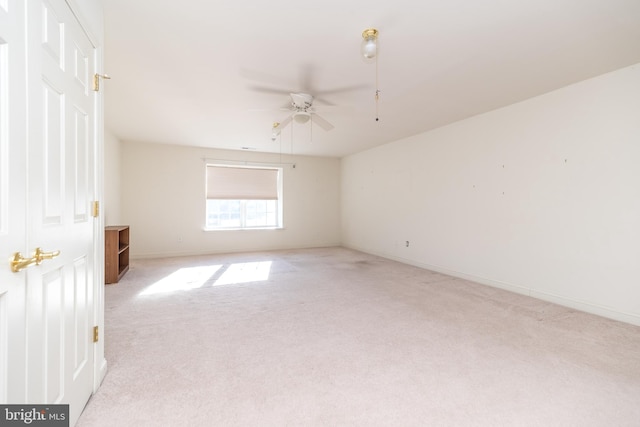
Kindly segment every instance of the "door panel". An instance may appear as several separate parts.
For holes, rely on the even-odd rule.
[[[41,378],[37,379],[39,387],[30,389],[37,396],[39,389],[45,389],[45,394],[29,401],[39,401],[53,403],[61,403],[64,396],[64,338],[63,271],[61,267],[43,275],[40,290],[43,300],[41,325],[44,327],[44,345],[40,356],[43,367]],[[35,331],[41,324],[35,324],[29,329]],[[33,318],[40,320],[38,314]],[[30,337],[37,335],[30,333]],[[30,383],[31,388],[35,384]]]
[[[95,68],[95,50],[65,0],[0,0],[0,259],[3,263],[0,267],[0,403],[69,403],[71,425],[77,420],[93,389],[95,345],[91,342],[94,313],[95,220],[91,215],[90,202],[96,199],[96,169],[92,166],[96,154],[95,113],[96,98],[90,86]],[[46,252],[60,250],[60,255],[16,273],[11,272],[8,261],[16,250],[29,257],[38,246]]]
[[[73,169],[75,170],[73,199],[74,197],[74,220],[77,224],[82,222],[86,223],[90,220],[89,213],[91,188],[89,188],[91,181],[89,175],[89,156],[90,152],[89,141],[89,115],[77,106],[74,106],[74,131],[73,140],[74,162]]]
[[[56,12],[46,3],[42,3],[42,20],[41,24],[42,42],[42,47],[45,53],[49,54],[52,60],[59,65],[60,69],[64,69],[64,57],[63,32],[64,24],[62,20],[58,17]]]
[[[9,92],[8,93],[9,43],[2,37],[8,34],[0,33],[0,242],[8,237],[9,219],[9,211],[8,207],[9,195],[9,155],[8,120]],[[6,279],[0,273],[0,311],[0,339],[4,342],[0,343],[0,384],[7,384],[9,367],[7,353],[9,324],[8,303],[10,299],[8,295],[9,287],[8,283],[4,283]],[[9,18],[6,2],[0,1],[0,29],[6,25]],[[7,397],[7,387],[0,387],[0,401],[5,401]]]
[[[89,358],[90,354],[90,349],[91,313],[87,310],[81,309],[90,305],[90,295],[87,291],[89,279],[88,277],[87,258],[84,256],[74,261],[74,279],[72,300],[70,304],[73,308],[72,320],[73,326],[73,381],[77,380],[82,374],[87,365],[91,363]]]
[[[26,326],[24,318],[24,309],[26,305],[25,273],[12,273],[8,262],[16,251],[27,253],[25,209],[26,193],[26,147],[27,143],[26,126],[26,42],[24,29],[26,18],[25,2],[21,0],[0,0],[0,260],[4,263],[0,267],[0,402],[24,402],[26,398],[26,338]]]
[[[29,98],[29,146],[30,182],[35,186],[34,191],[29,191],[30,247],[41,247],[46,251],[60,250],[59,256],[27,270],[27,284],[30,289],[44,289],[44,313],[39,312],[40,308],[28,305],[26,318],[43,319],[43,333],[49,338],[43,351],[47,354],[44,375],[45,402],[70,403],[70,417],[72,422],[78,418],[93,389],[93,345],[92,338],[94,249],[93,218],[90,214],[90,202],[95,199],[95,170],[89,167],[96,151],[95,130],[95,94],[89,86],[95,67],[95,50],[64,0],[31,0],[29,12],[35,21],[41,16],[42,24],[36,34],[30,34],[29,48],[34,52],[29,70],[29,85],[34,88]],[[36,96],[38,86],[45,104],[40,108]],[[29,360],[37,359],[39,352],[33,353],[28,348]]]
[[[34,158],[34,166],[44,172],[37,183],[42,186],[44,202],[43,217],[38,219],[44,224],[61,224],[62,218],[63,178],[64,165],[63,160],[64,122],[63,122],[65,106],[64,92],[46,81],[43,81],[43,107],[41,123],[33,123],[29,126],[42,128],[43,132],[41,146],[37,147],[39,152]],[[36,141],[33,145],[40,144]]]

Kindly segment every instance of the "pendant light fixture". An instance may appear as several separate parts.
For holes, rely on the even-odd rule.
[[[378,30],[374,28],[368,28],[363,31],[362,34],[363,41],[361,47],[361,54],[366,61],[375,61],[375,89],[376,116],[375,121],[379,122],[378,106],[379,96],[380,92],[378,88]]]
[[[361,47],[361,51],[363,56],[366,60],[371,60],[377,57],[377,44],[378,30],[373,28],[369,28],[364,30],[362,34],[363,39]]]
[[[276,141],[281,132],[279,127],[280,125],[280,123],[278,122],[274,122],[272,126],[272,130],[271,139],[272,141]]]

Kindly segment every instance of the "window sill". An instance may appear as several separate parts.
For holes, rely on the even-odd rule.
[[[206,228],[206,227],[202,230],[206,232],[217,231],[254,231],[275,230],[283,230],[286,228],[282,227],[266,227],[244,228]]]

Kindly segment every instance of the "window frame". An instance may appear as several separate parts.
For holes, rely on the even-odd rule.
[[[284,168],[279,166],[256,164],[244,164],[240,165],[234,164],[207,163],[205,167],[205,216],[204,231],[257,230],[276,230],[284,228],[283,217],[283,176]],[[209,199],[207,196],[207,188],[209,180],[209,175],[208,171],[210,166],[217,167],[229,167],[241,169],[268,169],[277,171],[277,198],[269,200],[257,199]],[[240,226],[211,226],[209,222],[209,216],[211,215],[208,200],[219,200],[236,201],[240,202]],[[275,202],[275,225],[247,226],[247,203],[253,201],[271,201]]]

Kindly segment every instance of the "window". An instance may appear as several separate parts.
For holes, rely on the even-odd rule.
[[[282,228],[281,168],[249,167],[218,165],[207,165],[206,170],[207,197],[206,204],[206,229],[239,229]]]

